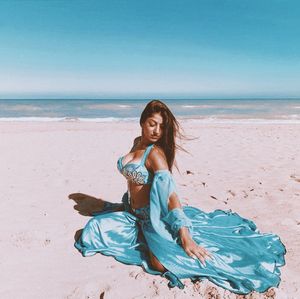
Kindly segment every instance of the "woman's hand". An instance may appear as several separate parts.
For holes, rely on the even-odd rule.
[[[179,231],[179,235],[181,239],[182,246],[185,251],[187,255],[195,259],[198,258],[204,266],[206,265],[205,260],[212,257],[211,253],[204,248],[196,244],[196,242],[192,239],[188,230],[186,227],[182,227]]]

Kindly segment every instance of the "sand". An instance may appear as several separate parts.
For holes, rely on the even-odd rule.
[[[118,157],[128,152],[133,140],[140,132],[138,122],[102,123],[68,122],[0,122],[0,189],[2,194],[0,204],[0,298],[178,298],[300,298],[300,124],[202,123],[190,121],[182,121],[186,134],[199,138],[183,142],[190,155],[180,151],[177,156],[180,172],[173,171],[183,202],[208,212],[217,209],[232,210],[254,221],[262,232],[272,232],[278,234],[287,248],[286,264],[282,269],[282,281],[279,288],[273,288],[264,294],[253,293],[244,297],[236,295],[205,281],[193,285],[189,280],[184,280],[185,289],[168,289],[166,279],[145,273],[140,267],[121,264],[112,258],[98,254],[92,257],[85,258],[73,247],[76,231],[81,230],[89,218],[87,209],[98,201],[70,200],[68,194],[81,193],[117,203],[126,189],[126,180],[117,172],[116,163]]]

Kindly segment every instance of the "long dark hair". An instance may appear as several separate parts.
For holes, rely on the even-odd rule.
[[[185,137],[181,132],[181,128],[178,122],[175,117],[166,104],[165,104],[159,100],[152,100],[147,104],[142,113],[140,119],[140,126],[151,116],[156,113],[160,113],[163,119],[163,132],[162,137],[158,140],[156,144],[160,146],[164,153],[166,157],[169,170],[172,171],[173,163],[174,165],[175,155],[176,149],[183,149],[176,144],[176,137],[183,138]]]

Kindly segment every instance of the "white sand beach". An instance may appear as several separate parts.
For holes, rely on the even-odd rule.
[[[139,135],[140,130],[138,122],[87,123],[83,122],[0,122],[0,187],[1,191],[0,212],[1,225],[0,230],[0,298],[66,298],[70,299],[81,298],[201,298],[265,298],[296,299],[300,297],[300,124],[265,124],[203,123],[183,120],[182,125],[187,135],[199,138],[183,142],[189,154],[178,152],[177,159],[180,172],[173,170],[183,203],[197,207],[208,212],[216,209],[231,210],[254,221],[261,232],[271,232],[279,235],[287,250],[285,266],[281,268],[282,280],[278,288],[273,288],[263,294],[254,293],[246,296],[240,296],[229,292],[205,280],[194,285],[188,280],[184,280],[185,289],[168,289],[167,279],[145,273],[141,267],[121,264],[112,258],[99,254],[85,259],[74,247],[74,235],[89,221],[88,210],[97,206],[97,201],[84,197],[75,201],[68,198],[71,193],[80,193],[113,202],[119,202],[126,189],[126,181],[117,171],[116,160],[130,149],[133,138]]]

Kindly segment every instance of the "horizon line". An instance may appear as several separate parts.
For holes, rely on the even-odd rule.
[[[150,97],[152,96],[146,97],[128,97],[124,98],[124,97],[120,98],[100,97],[70,97],[72,96],[62,97],[25,97],[21,98],[17,97],[8,97],[2,98],[0,95],[0,100],[146,100],[153,99],[162,100],[278,100],[291,99],[300,100],[300,96],[249,96],[217,97]]]

